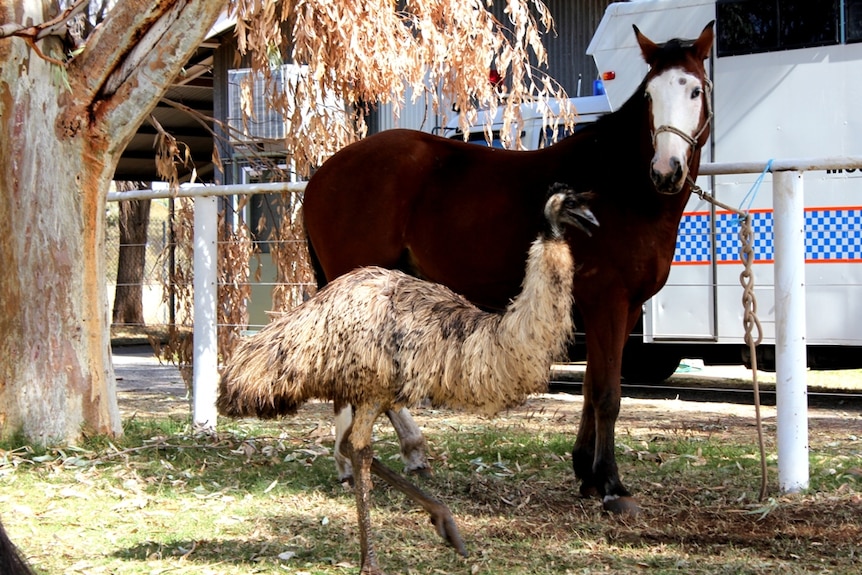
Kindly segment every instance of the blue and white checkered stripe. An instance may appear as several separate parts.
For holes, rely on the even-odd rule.
[[[819,261],[862,261],[862,209],[813,210],[806,213],[805,223],[806,247],[806,260]]]
[[[856,208],[818,208],[805,211],[806,262],[851,262],[862,263],[862,207]],[[674,264],[711,264],[712,242],[710,235],[710,215],[705,213],[685,214],[680,222]],[[740,254],[739,227],[736,214],[720,213],[716,217],[715,253],[717,263],[741,263]],[[773,215],[771,211],[751,212],[754,238],[753,254],[755,262],[769,263],[773,261]]]

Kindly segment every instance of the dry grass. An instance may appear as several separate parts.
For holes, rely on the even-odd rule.
[[[636,520],[605,516],[596,501],[577,498],[568,452],[579,420],[580,397],[557,395],[532,398],[524,407],[490,420],[423,408],[416,414],[433,447],[434,476],[423,485],[446,500],[456,516],[472,557],[463,560],[437,538],[423,514],[383,485],[376,488],[373,520],[382,563],[389,573],[493,573],[534,574],[650,571],[656,573],[859,573],[862,549],[862,443],[860,414],[813,410],[811,420],[812,487],[809,493],[755,501],[759,477],[750,407],[649,400],[625,400],[618,428],[618,458],[625,481],[637,494],[645,510]],[[176,394],[148,403],[138,395],[132,406],[121,396],[127,419],[127,438],[119,445],[95,438],[81,451],[68,450],[34,454],[23,450],[0,452],[0,505],[7,528],[42,573],[178,573],[286,573],[329,574],[358,572],[358,544],[352,493],[334,481],[330,406],[310,403],[295,417],[264,426],[257,421],[225,421],[217,438],[193,437],[186,431],[185,399]],[[397,467],[395,440],[387,424],[378,426],[377,450],[385,461]],[[773,436],[774,412],[767,409],[767,431]],[[772,485],[775,481],[775,457],[771,458]]]

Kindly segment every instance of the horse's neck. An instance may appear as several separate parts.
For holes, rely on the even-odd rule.
[[[651,140],[647,109],[642,97],[632,96],[622,107],[587,126],[574,137],[562,141],[561,145],[568,141],[573,150],[568,154],[574,154],[592,169],[606,168],[612,171],[603,176],[624,177],[642,173],[647,174],[651,155]]]
[[[643,87],[641,87],[615,112],[603,118],[607,124],[606,130],[618,139],[616,143],[620,150],[625,150],[628,157],[637,159],[648,164],[650,154],[644,155],[635,152],[642,150],[645,143],[651,148],[652,139],[650,134],[649,111],[646,101],[643,95]]]

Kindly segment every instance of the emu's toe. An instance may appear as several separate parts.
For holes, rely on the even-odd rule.
[[[464,557],[470,556],[468,552],[452,515],[449,513],[439,513],[431,516],[431,521],[434,525],[439,535],[457,551],[461,555]]]

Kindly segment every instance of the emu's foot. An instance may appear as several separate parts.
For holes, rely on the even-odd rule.
[[[413,468],[407,467],[406,470],[409,475],[417,476],[422,479],[429,479],[434,475],[430,466],[425,465]]]
[[[605,511],[619,515],[632,517],[636,516],[640,513],[641,509],[635,498],[628,496],[620,496],[608,495],[603,498],[602,504]]]
[[[464,557],[468,557],[469,554],[463,541],[453,517],[446,508],[445,511],[441,510],[436,513],[432,513],[430,518],[440,536],[460,554]]]
[[[361,569],[360,575],[386,575],[376,564],[372,565],[364,564]]]

